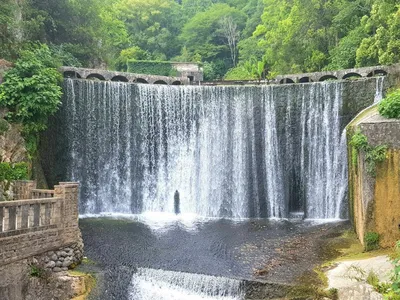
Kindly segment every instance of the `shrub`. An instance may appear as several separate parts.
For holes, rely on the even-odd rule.
[[[364,239],[365,251],[369,251],[379,249],[379,234],[375,232],[367,232],[364,237]]]
[[[28,179],[28,166],[27,164],[22,162],[20,163],[13,163],[15,164],[3,162],[1,163],[0,164],[0,181],[24,180]]]
[[[228,70],[224,77],[225,80],[254,80],[255,78],[255,76],[254,75],[249,73],[247,69],[242,65],[235,67]]]
[[[24,132],[28,134],[38,132],[46,129],[48,116],[53,114],[58,110],[62,93],[60,84],[62,77],[57,68],[60,64],[58,60],[54,59],[51,51],[47,46],[43,45],[35,49],[22,51],[20,57],[13,68],[6,72],[3,83],[0,87],[0,105],[8,108],[9,112],[6,117],[10,121],[24,124]]]
[[[24,180],[28,179],[28,165],[25,163],[16,163],[12,164],[10,163],[2,162],[0,165],[0,191],[1,189],[0,201],[7,200],[9,199],[9,193],[11,181],[16,180]]]
[[[400,89],[398,89],[393,92],[387,95],[387,97],[380,102],[378,107],[379,113],[383,116],[387,118],[393,118],[400,119]]]

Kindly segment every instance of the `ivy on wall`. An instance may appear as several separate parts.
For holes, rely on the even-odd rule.
[[[382,162],[386,159],[387,145],[380,145],[373,147],[369,145],[367,137],[359,131],[356,131],[352,137],[350,143],[352,147],[352,163],[355,167],[358,163],[358,152],[362,150],[365,154],[366,168],[368,174],[374,177],[376,176],[376,165],[381,162]]]
[[[131,60],[127,61],[127,72],[135,73],[140,74],[159,75],[162,76],[177,76],[177,70],[172,66],[170,62],[160,61],[148,61],[134,60]]]

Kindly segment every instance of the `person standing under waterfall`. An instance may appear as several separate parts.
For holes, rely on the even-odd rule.
[[[176,215],[180,214],[180,198],[178,190],[176,190],[174,196],[174,210]]]

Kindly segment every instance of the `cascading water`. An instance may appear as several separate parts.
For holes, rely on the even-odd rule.
[[[340,112],[342,108],[343,82],[332,82],[291,85],[213,87],[142,85],[113,82],[99,82],[66,78],[64,90],[64,116],[68,125],[69,161],[68,170],[72,179],[82,182],[82,194],[81,213],[117,212],[130,213],[140,213],[148,211],[174,212],[174,191],[179,190],[182,213],[191,213],[212,217],[287,217],[294,212],[303,212],[307,218],[339,218],[344,216],[342,210],[346,196],[347,178],[345,136],[341,135]]]
[[[240,281],[228,278],[178,272],[160,270],[146,269],[140,268],[133,277],[129,290],[129,300],[151,300],[155,299],[166,300],[173,300],[199,299],[208,300],[239,300],[244,299],[244,292],[242,291]]]

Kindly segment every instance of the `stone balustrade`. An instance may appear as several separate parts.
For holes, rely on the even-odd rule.
[[[0,202],[0,267],[24,259],[35,256],[40,256],[51,251],[58,251],[65,248],[76,248],[77,244],[82,245],[81,235],[78,225],[78,199],[79,185],[76,183],[61,183],[52,190],[44,190],[36,189],[36,182],[28,181],[17,181],[14,185],[14,196],[20,196],[22,200]],[[70,260],[76,262],[82,258],[82,250],[79,257]]]

